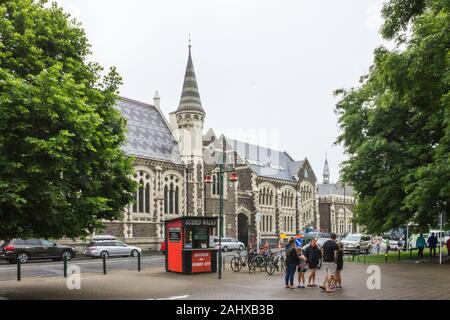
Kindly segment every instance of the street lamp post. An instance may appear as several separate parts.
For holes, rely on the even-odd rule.
[[[229,169],[225,168],[226,158],[226,146],[225,137],[223,137],[222,146],[222,160],[219,164],[219,199],[219,229],[218,233],[219,237],[218,273],[218,279],[222,279],[222,241],[224,225],[223,217],[224,211],[224,193],[225,173],[230,172],[232,173],[230,179],[233,183],[237,181],[237,174],[233,168]],[[205,176],[204,183],[211,183],[212,181],[211,177],[209,174]]]

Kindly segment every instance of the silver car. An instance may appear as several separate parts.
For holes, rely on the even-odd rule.
[[[344,252],[358,252],[365,251],[366,253],[370,253],[372,247],[371,242],[371,237],[366,235],[356,234],[349,234],[341,241],[344,247]]]
[[[88,245],[84,251],[84,255],[89,257],[96,258],[103,257],[107,258],[115,256],[131,256],[136,257],[142,253],[142,249],[134,246],[130,246],[120,241],[116,240],[100,240],[96,241],[91,241]]]
[[[221,241],[221,249],[226,252],[226,251],[233,250],[237,250],[242,251],[246,248],[245,247],[244,243],[241,242],[236,239],[232,238],[222,238]],[[214,240],[215,248],[218,249],[219,249],[219,239],[217,238],[215,239]]]

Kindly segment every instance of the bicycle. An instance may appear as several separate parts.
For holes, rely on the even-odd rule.
[[[285,272],[286,270],[285,259],[282,251],[278,251],[280,252],[278,254],[272,253],[271,254],[266,262],[265,269],[266,273],[269,275],[273,275],[274,272],[277,271]]]
[[[230,264],[231,268],[234,272],[238,272],[241,271],[242,267],[248,266],[249,270],[249,272],[254,271],[255,271],[256,266],[255,261],[256,253],[249,251],[248,251],[246,256],[243,259],[240,252],[238,252],[238,256],[231,259]]]

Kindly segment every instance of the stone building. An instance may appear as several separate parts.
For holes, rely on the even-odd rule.
[[[106,227],[101,233],[114,235],[130,243],[145,243],[155,248],[164,240],[163,220],[183,215],[219,216],[219,184],[217,167],[222,159],[223,142],[225,142],[227,166],[234,166],[238,175],[238,182],[233,182],[228,179],[228,172],[224,190],[224,219],[223,232],[225,236],[237,238],[246,243],[255,241],[258,233],[263,240],[277,241],[280,233],[292,235],[307,227],[317,228],[321,225],[316,192],[317,188],[316,177],[308,160],[294,160],[288,153],[223,137],[217,137],[212,128],[203,133],[203,127],[206,114],[201,101],[191,54],[190,46],[179,107],[169,114],[169,122],[160,111],[160,98],[157,91],[152,105],[121,97],[116,106],[127,120],[127,139],[123,149],[127,154],[134,157],[135,169],[134,178],[139,186],[135,196],[135,201],[126,208],[122,220],[114,222],[105,222]],[[212,184],[205,184],[203,180],[205,174],[212,174]]]
[[[280,234],[293,235],[307,227],[318,228],[320,220],[316,195],[316,178],[308,159],[296,161],[286,152],[223,137],[217,138],[211,128],[204,136],[204,148],[205,170],[213,173],[211,185],[207,185],[205,190],[206,208],[205,215],[215,215],[219,210],[217,176],[214,172],[215,165],[221,162],[224,140],[226,147],[226,165],[235,167],[238,177],[238,182],[231,182],[227,179],[224,190],[225,197],[224,204],[224,232],[227,236],[234,237],[245,243],[254,243],[259,232],[262,241],[277,242]],[[211,160],[211,165],[206,163],[207,159]]]
[[[360,231],[359,226],[353,221],[355,200],[352,187],[343,183],[341,180],[336,183],[330,183],[330,173],[327,159],[325,159],[322,184],[318,184],[318,194],[320,218],[320,230],[323,232],[333,232],[339,235],[345,235],[351,233],[355,233]]]

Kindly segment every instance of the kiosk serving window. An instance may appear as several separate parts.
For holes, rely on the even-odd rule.
[[[185,248],[193,249],[197,249],[208,248],[209,246],[209,231],[207,227],[198,227],[194,228],[187,228],[186,231]]]

